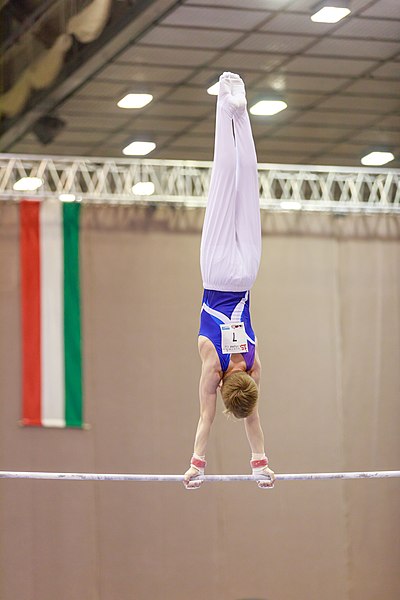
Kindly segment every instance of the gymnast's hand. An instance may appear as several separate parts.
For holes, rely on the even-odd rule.
[[[275,475],[273,471],[269,468],[268,463],[268,459],[265,455],[261,458],[252,459],[250,462],[252,469],[252,473],[257,482],[258,486],[261,488],[274,488]],[[261,479],[258,478],[261,477]]]
[[[196,467],[192,466],[186,471],[186,472],[184,476],[184,482],[183,482],[187,490],[188,489],[198,489],[203,482],[202,480],[195,480],[201,476],[201,473]]]
[[[262,480],[257,480],[258,486],[258,487],[263,488],[273,488],[274,486],[275,479],[275,475],[273,471],[268,467],[266,467],[256,474],[259,475],[265,476],[270,478],[270,480],[266,479],[267,480],[260,479]]]

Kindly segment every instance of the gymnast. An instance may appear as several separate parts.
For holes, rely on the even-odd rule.
[[[201,240],[200,260],[204,291],[198,345],[202,366],[199,388],[200,414],[190,467],[183,476],[186,489],[197,489],[201,484],[206,464],[205,457],[207,444],[216,409],[217,391],[219,387],[225,407],[224,412],[244,421],[245,429],[252,453],[251,468],[260,488],[273,487],[275,475],[268,466],[258,408],[261,366],[257,350],[257,342],[251,325],[249,291],[255,282],[261,257],[261,230],[258,188],[257,159],[247,108],[244,83],[238,75],[226,72],[220,76],[217,102],[214,159],[207,205]]]

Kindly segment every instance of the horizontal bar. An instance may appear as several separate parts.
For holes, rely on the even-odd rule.
[[[146,482],[164,481],[168,482],[175,481],[183,482],[183,475],[143,474],[107,474],[85,473],[66,473],[44,472],[1,471],[0,471],[0,479],[11,479],[72,480],[84,481],[91,480],[133,481]],[[276,480],[316,480],[339,479],[358,479],[381,478],[400,478],[400,471],[377,471],[373,472],[345,472],[323,473],[287,474],[276,474]],[[250,475],[208,475],[196,480],[200,480],[215,482],[238,481],[252,481],[270,478]]]

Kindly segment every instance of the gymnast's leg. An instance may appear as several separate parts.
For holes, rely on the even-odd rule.
[[[238,77],[233,86],[233,93],[241,102],[233,117],[236,142],[236,199],[235,224],[237,244],[237,249],[244,266],[244,274],[246,282],[244,289],[249,290],[254,284],[259,267],[261,256],[261,228],[257,163],[257,156],[249,117],[246,106],[244,82]]]
[[[216,118],[214,158],[206,211],[202,234],[200,253],[200,262],[204,288],[223,291],[232,291],[230,285],[230,276],[235,270],[235,257],[236,253],[235,234],[236,165],[236,152],[232,119],[235,108],[232,101],[230,78],[228,72],[220,76],[220,85],[216,109]]]

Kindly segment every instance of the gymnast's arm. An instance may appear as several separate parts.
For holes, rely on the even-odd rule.
[[[245,418],[245,430],[251,449],[253,457],[256,455],[265,455],[264,436],[260,420],[258,409],[258,405],[256,405],[253,411],[249,416]],[[249,373],[257,385],[260,394],[261,364],[256,350],[255,362],[252,369]],[[267,466],[262,470],[262,474],[270,477],[271,481],[270,483],[266,481],[261,487],[272,487],[275,479],[274,472]]]
[[[206,449],[212,424],[214,420],[216,411],[217,390],[221,380],[221,374],[219,361],[214,349],[210,347],[212,342],[199,340],[199,349],[202,360],[202,368],[199,386],[200,414],[195,438],[194,449],[194,457],[205,457]],[[184,479],[186,487],[190,480],[199,476],[202,472],[192,465],[185,474]],[[201,482],[193,482],[189,487],[198,487]]]
[[[264,453],[264,436],[260,420],[258,409],[258,405],[256,405],[251,415],[245,418],[245,428],[247,436],[252,452],[258,454]],[[256,353],[254,363],[252,368],[249,374],[254,380],[257,385],[260,394],[261,364],[256,350]]]

